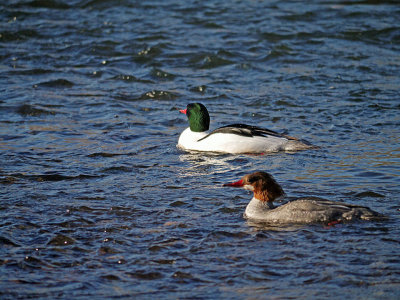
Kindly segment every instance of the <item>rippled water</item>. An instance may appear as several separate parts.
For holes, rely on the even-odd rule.
[[[394,299],[400,297],[400,168],[400,92],[400,7],[396,1],[226,1],[215,1],[7,0],[0,3],[0,294],[1,298],[162,298],[269,298]],[[252,195],[242,190],[222,188],[222,184],[256,170],[269,171],[283,186],[289,199],[304,195],[317,196],[368,206],[391,217],[387,222],[364,222],[327,226],[268,227],[246,221],[241,215]],[[183,153],[176,148],[177,136],[187,127],[187,120],[177,112],[193,101],[203,102],[211,113],[212,127],[240,122],[259,125],[305,139],[322,148],[318,150],[266,155],[213,155]]]

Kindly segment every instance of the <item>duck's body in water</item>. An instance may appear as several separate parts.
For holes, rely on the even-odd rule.
[[[277,207],[274,206],[273,201],[278,198],[284,195],[283,189],[274,179],[271,175],[265,172],[256,172],[245,176],[240,180],[234,183],[224,184],[224,186],[242,187],[246,189],[254,192],[254,196],[246,208],[245,213],[245,217],[253,220],[266,222],[279,223],[291,223],[295,224],[322,223],[337,222],[357,220],[373,220],[386,219],[385,216],[372,210],[367,207],[332,201],[314,197],[307,197],[298,199]]]
[[[281,151],[293,151],[317,148],[306,142],[265,128],[243,124],[234,124],[218,128],[213,131],[209,131],[210,116],[206,108],[202,103],[190,103],[186,109],[179,111],[187,115],[190,127],[184,130],[181,134],[178,141],[178,147],[184,150],[188,150],[212,152],[229,153],[235,154],[242,153],[263,153]]]

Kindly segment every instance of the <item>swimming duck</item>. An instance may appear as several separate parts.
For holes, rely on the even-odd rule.
[[[331,201],[315,197],[307,197],[298,199],[276,207],[274,206],[273,201],[278,198],[284,195],[284,191],[271,175],[265,172],[256,172],[251,174],[246,175],[238,181],[231,183],[224,184],[223,186],[240,187],[254,192],[254,196],[247,206],[244,215],[246,218],[258,221],[273,223],[307,224],[312,223],[335,223],[360,219],[363,220],[376,220],[385,218],[386,217],[372,210],[367,207],[339,202]]]
[[[188,150],[214,152],[238,154],[241,153],[257,153],[274,152],[283,150],[288,151],[292,151],[309,149],[315,147],[308,143],[268,129],[244,124],[234,124],[221,127],[210,132],[209,129],[210,119],[209,114],[205,106],[200,103],[189,103],[186,109],[180,110],[181,113],[186,114],[189,122],[189,127],[182,132],[179,138],[177,146],[184,150]]]

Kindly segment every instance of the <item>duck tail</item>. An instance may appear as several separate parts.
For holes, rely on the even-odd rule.
[[[287,151],[308,150],[313,149],[320,149],[320,147],[318,146],[313,145],[310,143],[304,140],[302,140],[288,136],[284,136],[289,139],[288,143],[286,144],[285,149]]]

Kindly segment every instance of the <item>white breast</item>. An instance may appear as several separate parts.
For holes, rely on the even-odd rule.
[[[258,136],[254,137],[247,137],[234,134],[220,133],[215,133],[204,139],[203,139],[209,132],[203,132],[201,133],[193,132],[188,127],[181,135],[178,141],[178,147],[187,150],[218,152],[229,153],[250,153],[273,152],[283,150],[288,141],[286,138],[272,137],[274,136],[262,137]]]

